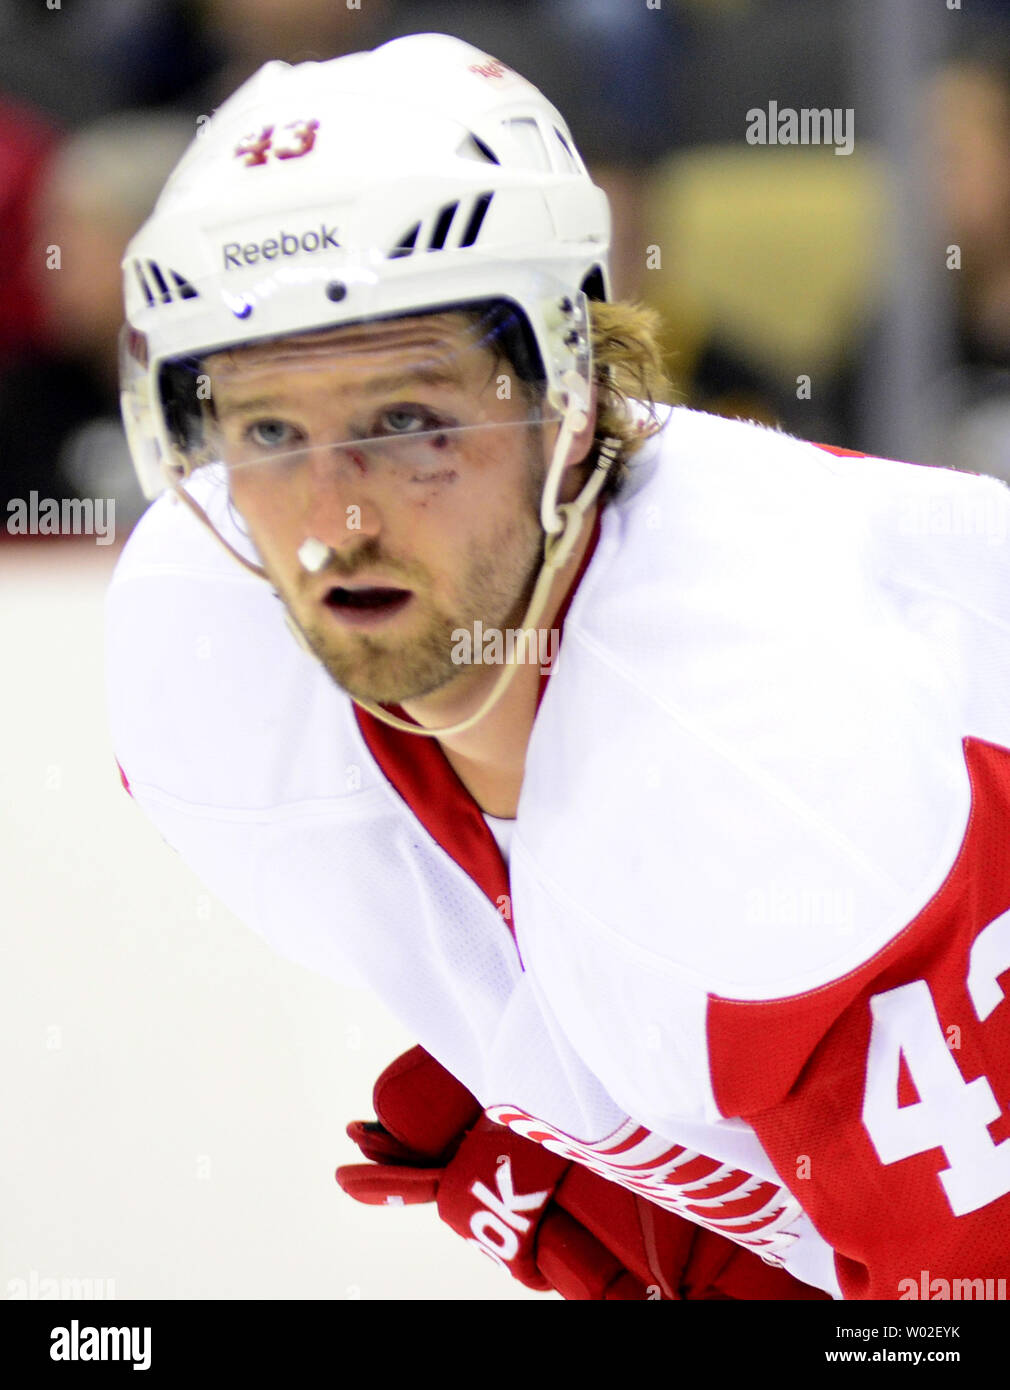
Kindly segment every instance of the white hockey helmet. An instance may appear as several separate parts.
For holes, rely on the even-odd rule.
[[[213,446],[200,436],[207,415],[199,400],[202,359],[213,353],[375,320],[505,303],[520,324],[547,412],[561,422],[540,498],[545,554],[524,624],[532,627],[544,609],[553,577],[570,555],[582,520],[607,479],[618,445],[605,440],[575,501],[557,503],[570,439],[587,424],[593,374],[587,299],[609,299],[610,210],[605,193],[592,183],[562,115],[529,82],[497,60],[454,37],[424,33],[391,41],[374,50],[323,62],[267,63],[205,122],[124,256],[126,319],[122,341],[121,410],[143,492],[151,499],[169,486],[198,513],[242,564],[268,578],[186,489],[196,463],[214,463]],[[482,707],[454,729],[472,725],[497,701],[515,669],[506,667]],[[298,558],[313,571],[326,562],[327,547],[307,537]],[[376,706],[365,705],[386,722],[432,736],[449,731],[412,727]]]
[[[126,316],[122,356],[122,409],[134,464],[145,495],[152,499],[186,472],[171,365],[216,350],[349,323],[504,299],[521,309],[539,353],[549,405],[558,411],[586,409],[592,370],[586,298],[609,299],[610,212],[605,194],[592,183],[562,116],[533,85],[500,62],[452,36],[422,33],[328,62],[267,63],[207,119],[168,181],[152,214],[127,247],[124,262]],[[550,512],[548,531],[561,529]]]

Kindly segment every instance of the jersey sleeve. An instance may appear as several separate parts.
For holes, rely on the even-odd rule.
[[[743,1001],[711,996],[706,1024],[714,1093],[723,1115],[742,1117],[752,1126],[781,1177],[834,1250],[840,1288],[847,1299],[981,1297],[979,1282],[1010,1276],[1010,998],[1010,841],[1010,749],[967,738],[963,749],[971,783],[971,810],[960,853],[940,889],[902,932],[855,971],[807,994],[770,1001]]]

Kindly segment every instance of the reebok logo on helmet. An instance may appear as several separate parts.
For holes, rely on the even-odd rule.
[[[318,231],[313,229],[298,233],[292,233],[282,230],[275,236],[259,242],[250,242],[243,245],[237,242],[223,243],[222,248],[225,270],[258,264],[262,260],[269,261],[282,257],[294,256],[304,252],[310,254],[326,247],[339,248],[340,243],[336,239],[336,228],[321,223]]]

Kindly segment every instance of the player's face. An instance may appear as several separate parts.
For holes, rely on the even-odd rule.
[[[227,464],[231,499],[245,522],[272,581],[330,676],[355,698],[397,704],[475,678],[474,669],[453,664],[454,630],[520,625],[543,552],[537,507],[556,426],[530,423],[531,407],[519,381],[504,362],[476,343],[463,315],[443,314],[403,321],[371,324],[217,354],[207,361],[221,454]],[[297,554],[308,537],[332,548],[333,556],[319,573],[307,573]]]

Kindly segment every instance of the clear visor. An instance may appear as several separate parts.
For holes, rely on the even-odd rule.
[[[521,314],[502,302],[490,306],[349,325],[212,352],[199,359],[178,359],[162,366],[159,384],[176,485],[189,486],[202,476],[227,487],[231,502],[241,512],[244,498],[255,498],[258,508],[266,491],[276,489],[309,498],[315,489],[348,480],[402,488],[409,493],[469,477],[518,454],[545,462],[550,458],[548,427],[562,419],[558,411],[547,404],[540,360]]]

